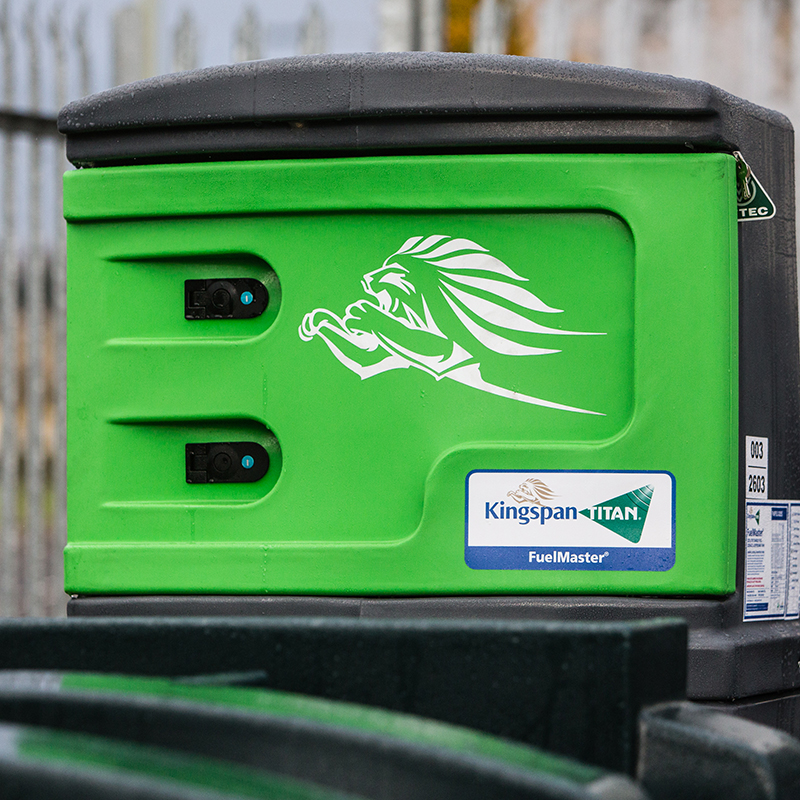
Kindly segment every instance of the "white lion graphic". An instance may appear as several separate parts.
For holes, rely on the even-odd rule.
[[[599,413],[533,397],[486,382],[481,375],[479,358],[472,354],[484,348],[504,356],[521,357],[555,354],[561,350],[531,346],[518,341],[530,333],[551,336],[592,336],[605,334],[561,330],[545,326],[531,319],[534,313],[561,314],[520,285],[528,281],[473,241],[442,235],[410,237],[381,267],[363,276],[362,285],[369,297],[348,305],[342,317],[324,308],[306,313],[298,332],[305,342],[319,335],[340,362],[364,379],[386,371],[412,367],[425,371],[438,380],[446,377],[471,387],[513,400],[560,410],[588,414]]]

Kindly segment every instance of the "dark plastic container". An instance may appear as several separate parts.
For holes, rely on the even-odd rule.
[[[72,164],[85,168],[218,161],[442,154],[725,154],[738,160],[738,290],[738,521],[735,586],[709,595],[661,596],[655,580],[642,590],[561,594],[466,592],[459,596],[327,596],[322,594],[122,595],[120,587],[82,593],[69,602],[70,616],[193,615],[323,616],[380,618],[516,620],[629,620],[678,615],[689,623],[689,698],[711,701],[770,695],[793,708],[800,684],[797,573],[798,542],[792,538],[793,500],[800,498],[800,367],[796,280],[793,130],[786,117],[731,96],[705,83],[610,68],[513,57],[422,53],[381,55],[321,56],[249,63],[158,78],[83,99],[65,108],[58,119]],[[745,597],[745,569],[759,570],[746,548],[746,530],[759,531],[758,511],[784,530],[786,602],[777,610],[757,597]],[[686,393],[703,393],[703,386],[689,386]],[[704,524],[698,513],[696,537]],[[665,434],[679,440],[678,429]]]

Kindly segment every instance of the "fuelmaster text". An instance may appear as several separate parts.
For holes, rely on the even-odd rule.
[[[569,551],[558,551],[547,553],[539,553],[536,551],[529,551],[529,563],[535,562],[544,563],[595,563],[602,564],[604,558],[609,555],[608,551],[601,553],[573,553]]]

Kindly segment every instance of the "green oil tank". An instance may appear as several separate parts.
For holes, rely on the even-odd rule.
[[[800,443],[792,131],[787,119],[698,82],[609,68],[512,57],[444,54],[318,56],[246,63],[158,78],[91,96],[65,107],[58,120],[75,170],[66,174],[64,207],[68,225],[68,393],[69,535],[65,572],[72,613],[331,613],[335,614],[606,617],[676,613],[715,630],[753,620],[795,630],[800,556]]]

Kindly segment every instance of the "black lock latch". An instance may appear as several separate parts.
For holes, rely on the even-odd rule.
[[[242,483],[259,481],[266,473],[269,466],[269,457],[264,447],[255,442],[237,442],[187,443],[185,447],[186,467],[186,483]]]
[[[185,280],[185,319],[190,320],[215,319],[244,319],[258,317],[266,309],[269,297],[267,289],[260,281],[249,278],[231,278],[208,280]]]

